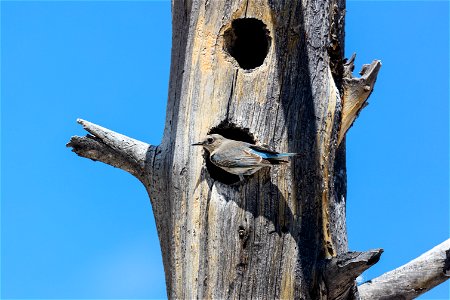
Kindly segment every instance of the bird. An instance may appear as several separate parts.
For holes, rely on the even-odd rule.
[[[246,142],[228,139],[219,134],[208,134],[202,141],[192,144],[192,146],[201,146],[208,151],[210,160],[213,164],[229,173],[238,175],[241,181],[244,180],[243,175],[251,175],[264,167],[269,167],[273,165],[286,164],[289,162],[285,158],[297,155],[297,153],[280,153],[266,148],[262,146],[251,144]]]

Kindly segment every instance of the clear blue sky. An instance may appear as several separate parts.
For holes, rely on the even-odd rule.
[[[171,40],[170,2],[132,1],[113,2],[69,1],[40,2],[30,1],[1,1],[1,298],[103,298],[153,299],[166,297],[161,255],[150,203],[142,185],[130,175],[118,169],[78,157],[64,146],[71,136],[86,134],[74,121],[80,117],[148,143],[158,144],[162,136],[168,87]],[[381,261],[364,274],[365,281],[405,263],[449,237],[449,3],[445,1],[387,1],[381,2],[349,1],[346,28],[346,55],[357,52],[357,72],[362,64],[381,58],[383,66],[369,104],[349,132],[347,142],[348,166],[348,226],[350,249],[363,250],[380,247],[386,249]],[[449,299],[449,286],[447,282],[420,299]]]

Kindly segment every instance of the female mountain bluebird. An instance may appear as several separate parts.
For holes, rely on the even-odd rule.
[[[207,136],[204,140],[200,142],[192,144],[202,146],[209,152],[211,162],[215,165],[228,172],[234,174],[239,175],[240,180],[244,180],[243,175],[249,175],[253,174],[263,167],[269,167],[272,165],[285,164],[289,162],[283,158],[297,155],[297,153],[279,153],[263,147],[240,141],[228,139],[218,134],[212,134]]]

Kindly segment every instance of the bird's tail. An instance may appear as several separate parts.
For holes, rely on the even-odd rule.
[[[301,154],[298,153],[280,153],[276,154],[277,159],[278,158],[287,157],[297,156]]]
[[[288,164],[289,162],[290,161],[285,158],[301,155],[298,153],[277,153],[276,155],[272,155],[271,157],[265,159],[268,160],[271,164],[275,165],[284,164]]]
[[[281,158],[270,158],[265,160],[271,163],[269,164],[276,165],[289,164],[289,161]]]

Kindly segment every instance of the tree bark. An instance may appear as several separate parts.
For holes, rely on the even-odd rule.
[[[165,220],[168,233],[161,235],[173,243],[163,251],[169,253],[166,265],[169,275],[169,298],[317,298],[318,274],[315,267],[320,260],[347,251],[347,241],[345,227],[345,151],[337,152],[337,140],[342,103],[333,76],[342,76],[342,68],[332,69],[329,48],[333,41],[336,45],[334,60],[342,60],[343,23],[332,24],[334,19],[341,20],[344,9],[344,2],[314,1],[306,4],[292,1],[197,1],[181,3],[173,1],[173,30],[174,42],[166,126],[160,154],[156,159],[161,163],[163,171],[150,193],[151,198],[162,197],[167,206]],[[304,158],[292,161],[291,166],[262,171],[243,182],[228,184],[222,181],[217,170],[205,168],[203,150],[189,146],[212,131],[231,138],[250,139],[279,151],[304,153]],[[239,30],[247,31],[245,22],[240,29],[235,19],[257,19],[263,23],[262,28],[267,34],[268,53],[262,64],[254,69],[243,68],[247,62],[232,57],[238,50]],[[335,61],[336,67],[343,64],[339,61]],[[254,55],[261,50],[254,48]]]
[[[447,280],[450,276],[450,238],[442,243],[408,263],[396,269],[386,273],[359,286],[359,292],[362,300],[401,299],[407,300],[415,298],[426,292],[441,283]]]
[[[78,120],[91,135],[72,138],[69,144],[78,155],[107,163],[132,173],[144,184],[150,197],[160,240],[169,298],[192,299],[258,298],[269,299],[348,299],[358,298],[354,280],[362,272],[378,260],[382,250],[348,253],[345,213],[346,193],[345,134],[363,107],[372,90],[381,64],[378,60],[363,69],[361,78],[354,78],[352,74],[354,57],[348,62],[343,61],[345,0],[290,1],[258,0],[211,1],[207,0],[178,1],[172,0],[173,32],[170,81],[164,137],[160,145],[152,146],[126,137],[86,121]],[[219,133],[226,137],[267,145],[277,151],[303,153],[289,165],[262,170],[242,181],[212,166],[204,150],[190,145],[209,133]]]

